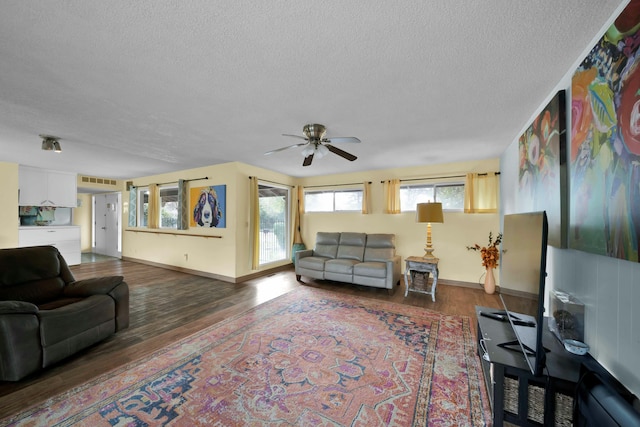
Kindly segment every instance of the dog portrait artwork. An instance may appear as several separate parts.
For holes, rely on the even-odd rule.
[[[193,214],[190,222],[193,227],[209,227],[223,228],[227,226],[224,220],[224,208],[225,186],[211,186],[191,189],[191,203],[193,210]]]

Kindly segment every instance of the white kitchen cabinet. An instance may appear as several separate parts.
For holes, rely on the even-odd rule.
[[[19,166],[19,206],[44,206],[67,207],[77,207],[77,177],[74,173],[55,171],[24,166]]]
[[[81,235],[79,226],[24,226],[19,228],[19,247],[37,246],[48,245],[54,246],[58,249],[68,265],[75,265],[81,263]]]

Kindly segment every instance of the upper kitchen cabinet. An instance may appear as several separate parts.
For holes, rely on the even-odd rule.
[[[21,165],[19,168],[19,206],[44,206],[67,207],[77,207],[77,176],[73,173],[48,170],[30,167]]]

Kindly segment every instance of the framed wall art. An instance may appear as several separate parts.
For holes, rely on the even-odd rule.
[[[572,77],[571,113],[572,117],[570,162],[570,212],[569,247],[579,250],[635,262],[639,262],[640,221],[640,89],[640,0],[632,0],[579,66]]]
[[[219,185],[215,186],[190,188],[190,206],[192,215],[190,217],[189,223],[190,227],[205,227],[226,228],[226,185]]]
[[[516,204],[518,213],[541,211],[546,211],[549,225],[548,241],[550,245],[563,248],[567,248],[567,185],[566,162],[566,115],[565,90],[558,92],[520,137],[518,145],[519,149],[519,182]]]

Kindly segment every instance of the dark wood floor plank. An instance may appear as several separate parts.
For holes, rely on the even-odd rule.
[[[450,314],[475,316],[474,306],[479,305],[500,308],[501,304],[497,295],[488,295],[480,288],[438,285],[436,302],[432,302],[429,295],[411,293],[404,298],[404,282],[391,297],[386,290],[326,281],[315,281],[303,277],[304,284],[297,282],[293,270],[282,271],[239,284],[235,284],[128,261],[111,260],[92,263],[85,263],[70,267],[77,279],[113,275],[123,275],[130,288],[130,327],[55,366],[33,375],[19,382],[0,382],[0,417],[16,413],[57,394],[73,388],[98,375],[136,360],[158,349],[229,317],[242,313],[255,306],[285,293],[299,286],[311,286],[342,293],[415,306]]]

